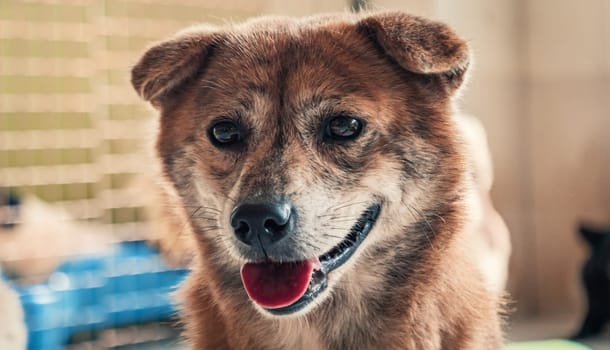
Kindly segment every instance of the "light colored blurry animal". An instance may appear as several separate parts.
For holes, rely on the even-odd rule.
[[[502,217],[494,207],[490,194],[493,183],[493,172],[492,159],[484,126],[478,119],[467,115],[458,115],[457,119],[462,132],[467,149],[466,153],[470,161],[474,191],[474,195],[471,203],[473,216],[472,221],[473,228],[470,232],[473,236],[471,240],[471,249],[477,257],[478,264],[490,288],[494,291],[501,293],[505,290],[508,274],[509,261],[511,250],[510,233]]]
[[[27,332],[24,321],[24,317],[18,295],[12,290],[0,279],[0,349],[7,350],[23,350],[26,348]]]
[[[67,258],[82,254],[92,254],[106,252],[109,248],[109,244],[114,241],[111,232],[98,225],[90,223],[78,222],[66,211],[60,207],[45,202],[33,196],[25,196],[19,207],[19,216],[15,226],[8,228],[0,228],[0,262],[7,274],[21,276],[25,281],[34,282],[43,280]]]

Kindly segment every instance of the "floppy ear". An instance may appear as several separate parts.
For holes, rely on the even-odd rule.
[[[178,34],[170,40],[162,42],[150,48],[133,68],[131,74],[131,82],[134,88],[142,98],[155,104],[165,96],[176,90],[189,79],[195,76],[204,63],[216,41],[217,33],[209,27],[194,27]]]
[[[362,30],[373,40],[377,43],[384,53],[392,58],[404,69],[414,73],[438,77],[448,93],[452,94],[462,83],[469,64],[469,50],[467,44],[450,28],[445,24],[398,12],[391,12],[371,15],[360,20],[357,25]]]

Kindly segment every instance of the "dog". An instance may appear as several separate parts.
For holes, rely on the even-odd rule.
[[[27,335],[27,331],[24,319],[24,315],[19,297],[3,279],[2,270],[0,270],[0,319],[2,326],[0,329],[0,349],[26,350]]]
[[[509,259],[511,252],[510,232],[501,215],[495,208],[490,194],[494,178],[492,159],[484,126],[479,120],[469,115],[459,114],[456,118],[464,139],[466,147],[466,153],[469,159],[473,183],[476,190],[476,194],[469,203],[471,221],[475,226],[469,233],[473,235],[471,248],[488,287],[499,295],[504,297],[508,274]]]
[[[137,93],[159,111],[160,119],[156,148],[171,194],[177,196],[194,236],[197,252],[190,275],[182,288],[182,313],[186,336],[194,349],[499,349],[502,345],[500,299],[487,286],[469,248],[469,204],[473,191],[463,144],[453,117],[453,102],[464,79],[471,58],[467,44],[447,25],[399,12],[325,15],[300,19],[278,17],[253,19],[241,24],[192,27],[148,49],[132,69],[131,82]]]

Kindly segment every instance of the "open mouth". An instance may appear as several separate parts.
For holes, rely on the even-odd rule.
[[[352,228],[347,236],[337,245],[329,251],[318,257],[314,257],[303,261],[287,262],[283,263],[273,262],[247,263],[241,269],[242,282],[250,298],[256,303],[272,314],[279,315],[285,315],[294,313],[302,309],[312,301],[327,288],[327,274],[344,264],[354,253],[367,236],[373,227],[378,217],[381,208],[381,204],[374,204],[366,209]]]

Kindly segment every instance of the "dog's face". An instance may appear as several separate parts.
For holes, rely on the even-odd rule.
[[[392,256],[375,256],[400,240],[406,249],[422,249],[435,232],[409,236],[406,229],[435,214],[444,200],[451,201],[458,196],[462,167],[450,117],[450,99],[461,83],[469,60],[466,45],[445,26],[403,14],[381,14],[365,16],[318,17],[303,20],[264,19],[224,28],[196,27],[150,49],[133,70],[132,81],[136,90],[162,112],[158,148],[165,173],[181,197],[207,263],[216,266],[224,282],[217,282],[220,289],[243,288],[262,312],[269,315],[304,314],[325,299],[341,282],[344,274],[379,273],[369,261],[384,261]]]

